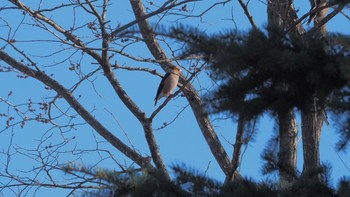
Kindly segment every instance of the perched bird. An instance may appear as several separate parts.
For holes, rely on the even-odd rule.
[[[165,74],[161,81],[159,85],[155,99],[155,106],[156,106],[159,99],[163,97],[169,97],[176,87],[178,83],[179,78],[181,71],[182,70],[175,66],[171,66],[170,69],[170,71]]]

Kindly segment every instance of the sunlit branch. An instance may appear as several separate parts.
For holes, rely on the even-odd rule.
[[[326,24],[326,23],[334,17],[340,12],[342,11],[346,4],[341,4],[336,7],[338,8],[336,8],[330,13],[320,21],[315,26],[314,28],[318,29],[319,28]]]
[[[313,14],[315,14],[320,11],[324,9],[326,9],[335,5],[337,4],[335,3],[329,3],[324,6],[321,6],[317,7],[309,12],[298,18],[298,20],[297,20],[289,26],[289,28],[285,31],[286,35],[288,33],[299,24],[308,17]]]
[[[252,16],[249,11],[248,6],[242,1],[244,0],[239,0],[239,2],[244,11],[244,12],[248,19],[254,29],[258,29],[258,28],[254,21]]]

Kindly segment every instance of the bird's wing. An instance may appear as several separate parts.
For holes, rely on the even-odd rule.
[[[158,96],[159,96],[161,92],[164,87],[164,83],[166,79],[170,76],[170,73],[166,73],[163,77],[159,85],[156,96],[154,100],[157,102],[158,98]]]

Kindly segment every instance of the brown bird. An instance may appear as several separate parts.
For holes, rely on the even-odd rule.
[[[169,97],[176,87],[178,83],[179,78],[181,71],[181,69],[175,66],[171,66],[170,68],[170,72],[167,72],[163,77],[159,85],[155,99],[155,106],[156,106],[159,99],[163,97]]]

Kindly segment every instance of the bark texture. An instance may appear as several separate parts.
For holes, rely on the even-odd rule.
[[[319,98],[315,91],[311,98],[305,98],[310,101],[301,109],[302,133],[303,148],[304,160],[303,170],[302,175],[309,176],[314,175],[319,170],[320,164],[320,140],[323,122],[325,117],[324,112],[325,112],[324,105],[320,105],[321,100],[326,98]],[[323,20],[326,16],[328,12],[328,7],[316,13],[315,24],[314,30],[320,32],[321,34],[325,34],[327,30],[325,24],[321,25]],[[317,1],[319,4],[315,6],[320,7],[326,5],[326,0]],[[320,174],[317,174],[316,178],[320,179]]]
[[[280,181],[280,185],[283,187],[288,187],[289,184],[293,182],[296,177],[297,154],[298,138],[298,128],[296,119],[294,111],[292,109],[286,113],[282,113],[278,115],[279,127],[279,135],[280,139],[279,148],[279,161],[280,169],[279,167]]]
[[[315,13],[314,24],[314,26],[319,28],[319,31],[323,34],[327,32],[326,25],[325,23],[320,23],[325,17],[327,15],[329,8],[325,8],[321,10],[320,11]],[[322,7],[326,6],[327,2],[327,0],[317,0],[318,3],[315,8]],[[312,2],[311,0],[310,2]]]
[[[293,1],[289,0],[269,0],[268,3],[268,24],[269,26],[273,25],[277,25],[288,31],[289,35],[292,36],[299,36],[306,32],[305,31],[305,30],[299,21],[294,6]]]
[[[297,156],[298,134],[298,130],[297,123],[293,109],[289,109],[278,112],[279,136],[279,167],[280,183],[281,187],[287,187],[292,183],[295,178],[296,172]],[[297,18],[292,1],[288,0],[272,0],[268,2],[268,21],[269,27],[278,27],[284,30],[288,28],[293,25]],[[290,32],[291,36],[299,36],[303,31],[302,27],[299,23]],[[288,91],[288,87],[283,84],[278,88],[283,88],[284,91]]]
[[[302,135],[303,145],[304,161],[303,170],[302,174],[308,176],[313,175],[319,170],[320,164],[320,151],[319,147],[322,127],[324,120],[324,112],[323,107],[319,106],[319,105],[315,98],[314,101],[303,108],[301,112],[302,126]]]

